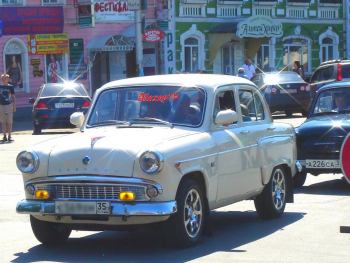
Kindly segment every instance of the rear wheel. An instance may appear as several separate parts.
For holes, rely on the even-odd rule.
[[[306,180],[307,174],[306,172],[299,172],[294,176],[293,180],[293,184],[294,188],[299,188],[303,186]]]
[[[41,134],[42,130],[40,124],[37,124],[33,123],[33,134],[36,135]]]
[[[206,214],[206,206],[204,200],[203,191],[199,184],[195,181],[191,179],[186,179],[180,186],[176,197],[178,213],[173,214],[166,225],[167,231],[170,235],[176,246],[186,248],[195,245],[200,239],[203,233],[204,226]]]
[[[45,245],[56,245],[64,243],[69,237],[70,233],[71,233],[71,229],[66,226],[66,225],[58,223],[53,223],[44,221],[37,219],[31,215],[30,219],[32,230],[34,234],[38,241]]]
[[[282,167],[275,167],[272,172],[271,178],[269,182],[265,187],[263,191],[260,195],[256,197],[254,201],[257,212],[260,217],[264,219],[269,219],[276,218],[280,217],[283,213],[286,205],[287,187],[286,172]]]

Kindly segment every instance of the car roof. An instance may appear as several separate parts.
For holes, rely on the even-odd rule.
[[[57,83],[44,83],[43,86],[48,87],[63,87],[68,85],[75,86],[81,86],[85,87],[84,86],[82,83],[74,82],[61,82]]]
[[[208,89],[212,89],[214,90],[218,87],[224,85],[241,83],[239,84],[247,84],[255,86],[255,84],[250,81],[246,79],[234,76],[229,75],[211,74],[169,74],[167,75],[157,75],[141,77],[129,78],[110,82],[102,86],[99,90],[117,87],[123,87],[133,85],[150,85],[154,84],[159,85],[166,85],[187,86],[191,87],[195,86],[199,86]]]
[[[333,82],[328,84],[321,87],[317,92],[321,92],[325,90],[341,88],[348,87],[350,88],[350,81],[336,81],[338,82]]]

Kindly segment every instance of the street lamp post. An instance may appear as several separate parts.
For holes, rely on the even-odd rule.
[[[142,20],[141,5],[140,5],[135,12],[136,32],[136,63],[138,76],[144,75],[143,74],[143,47],[142,28]]]

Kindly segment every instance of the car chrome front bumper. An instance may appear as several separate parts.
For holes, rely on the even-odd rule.
[[[128,203],[124,202],[111,202],[111,210],[109,216],[163,216],[170,215],[177,212],[177,208],[176,201],[170,201],[166,202],[132,202]],[[16,209],[17,213],[25,214],[38,215],[63,215],[55,212],[55,201],[29,200],[23,200],[19,202],[18,201]]]

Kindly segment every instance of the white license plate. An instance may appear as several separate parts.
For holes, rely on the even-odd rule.
[[[281,89],[280,93],[284,94],[288,94],[286,93],[292,94],[297,93],[297,89]]]
[[[88,215],[97,214],[110,214],[110,202],[86,202],[66,201],[56,201],[55,204],[55,213],[60,214],[90,214]]]
[[[340,168],[340,164],[339,160],[312,160],[308,159],[307,161],[306,159],[306,168],[318,168],[329,169]]]
[[[74,108],[74,103],[55,103],[55,108]]]

